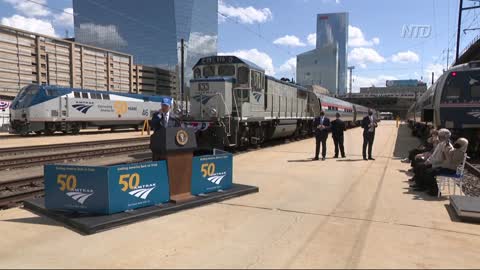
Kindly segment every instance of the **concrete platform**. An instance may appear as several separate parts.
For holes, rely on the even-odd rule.
[[[121,226],[145,220],[156,217],[159,217],[202,206],[212,203],[219,202],[236,197],[258,192],[258,188],[256,187],[237,184],[233,184],[232,188],[228,190],[206,194],[202,196],[197,196],[190,200],[179,203],[169,203],[147,207],[110,215],[93,215],[54,211],[50,210],[45,207],[45,198],[40,198],[28,200],[24,204],[25,208],[36,214],[45,216],[59,222],[64,225],[69,227],[74,230],[86,235],[98,233],[107,230],[117,228]]]
[[[446,210],[449,203],[447,198],[440,199],[409,191],[406,171],[409,165],[399,162],[410,148],[419,144],[406,127],[396,128],[394,122],[382,121],[376,135],[374,150],[376,161],[363,161],[361,155],[362,131],[358,129],[348,131],[345,139],[348,158],[344,160],[310,161],[314,152],[314,140],[312,139],[237,155],[234,160],[234,176],[237,183],[258,186],[262,192],[126,226],[90,236],[82,236],[49,219],[37,216],[23,209],[12,209],[0,212],[0,229],[3,233],[0,249],[0,267],[5,268],[189,268],[479,268],[480,230],[478,225],[460,222]],[[333,156],[333,144],[330,136],[328,156]]]

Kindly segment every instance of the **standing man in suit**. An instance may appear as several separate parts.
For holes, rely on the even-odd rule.
[[[314,123],[316,139],[316,152],[314,160],[319,160],[319,157],[320,143],[322,143],[322,159],[324,162],[326,155],[326,142],[328,137],[328,133],[330,128],[330,120],[326,117],[325,116],[325,112],[321,111],[319,117],[315,118]]]
[[[346,126],[344,122],[340,119],[341,115],[337,111],[336,116],[336,120],[332,121],[331,125],[332,135],[335,146],[335,154],[334,158],[338,158],[339,154],[339,150],[340,150],[342,158],[346,158],[345,152],[344,149],[344,131],[346,130]]]
[[[375,136],[375,130],[377,126],[378,126],[377,121],[373,115],[373,112],[370,108],[368,111],[368,116],[364,117],[362,121],[362,128],[364,129],[363,136],[364,139],[363,144],[363,159],[365,160],[375,160],[372,156],[372,149]],[[368,159],[367,158],[366,151],[368,145]]]
[[[153,114],[151,122],[151,125],[154,130],[154,132],[157,131],[162,128],[171,127],[180,127],[181,125],[179,120],[173,116],[171,112],[170,111],[172,100],[169,98],[163,98],[161,106],[161,109]]]

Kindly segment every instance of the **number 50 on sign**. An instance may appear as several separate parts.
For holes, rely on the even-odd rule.
[[[201,171],[203,175],[203,177],[212,176],[215,172],[215,164],[213,163],[206,163],[201,165]]]

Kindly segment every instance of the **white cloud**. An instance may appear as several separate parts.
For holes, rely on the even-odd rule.
[[[95,41],[95,46],[100,47],[110,48],[114,48],[118,49],[119,47],[123,47],[127,46],[127,41],[121,37],[115,25],[98,25],[90,23],[85,24],[80,24],[79,28],[77,29],[75,34],[77,37],[86,36],[90,39]]]
[[[446,68],[441,64],[433,64],[431,63],[425,68],[424,81],[430,83],[431,81],[432,72],[434,72],[435,80],[436,80],[443,74],[443,70]]]
[[[49,22],[44,20],[33,18],[27,18],[20,15],[13,15],[12,17],[6,18],[2,18],[1,23],[3,25],[17,28],[32,32],[46,35],[51,36],[56,36],[55,31],[53,25]]]
[[[269,75],[273,76],[275,75],[275,71],[272,58],[266,53],[259,51],[256,49],[251,49],[249,50],[238,50],[233,52],[219,53],[219,55],[233,55],[250,61],[265,69],[266,74]]]
[[[215,35],[208,35],[198,32],[193,32],[190,34],[189,43],[188,41],[189,47],[189,52],[198,55],[211,55],[216,53],[217,47],[217,36]]]
[[[377,45],[380,43],[380,39],[377,37],[375,37],[371,40],[366,40],[364,35],[361,29],[357,27],[349,25],[348,28],[348,45],[352,47],[368,47],[372,46]]]
[[[73,27],[74,23],[74,21],[73,8],[65,8],[63,11],[63,13],[57,14],[56,14],[54,19],[55,23],[56,23],[65,27]]]
[[[2,0],[5,2],[10,4],[19,12],[25,15],[30,17],[37,16],[45,16],[50,15],[50,11],[44,6],[41,6],[47,4],[47,0],[35,0],[36,3],[24,0]]]
[[[316,46],[317,34],[315,33],[311,33],[313,34],[309,34],[307,37],[307,41],[309,45]]]
[[[293,57],[289,59],[283,64],[279,67],[278,71],[285,74],[290,75],[296,73],[297,60],[296,57]]]
[[[287,46],[294,47],[300,47],[307,46],[302,42],[301,42],[299,38],[293,35],[286,35],[282,37],[277,39],[273,42],[274,44]]]
[[[369,77],[359,76],[353,75],[352,92],[356,93],[360,92],[360,88],[363,87],[372,87],[370,86],[382,87],[386,86],[386,81],[389,80],[394,80],[398,79],[397,77],[393,76],[384,75],[380,75],[375,77]]]
[[[266,22],[273,19],[273,15],[270,9],[268,8],[257,9],[251,6],[245,7],[235,7],[227,4],[224,0],[220,0],[218,4],[218,9],[220,16],[220,20],[223,21],[226,19],[221,15],[237,19],[239,22],[247,24],[262,23]]]
[[[409,50],[408,51],[402,52],[398,52],[398,53],[393,55],[392,58],[392,62],[397,63],[401,63],[403,64],[408,63],[412,63],[419,62],[420,58],[417,54]]]
[[[386,59],[382,56],[375,50],[371,48],[355,48],[351,50],[351,51],[348,55],[348,60],[350,63],[357,64],[362,68],[366,68],[368,63],[377,63],[375,64],[387,62],[386,61]]]

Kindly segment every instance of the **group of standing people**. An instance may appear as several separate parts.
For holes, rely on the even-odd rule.
[[[338,158],[340,153],[342,158],[346,158],[344,143],[344,132],[346,129],[346,124],[341,119],[340,113],[336,113],[336,119],[331,122],[329,118],[325,116],[325,112],[321,110],[320,117],[315,118],[314,122],[316,142],[316,148],[314,160],[319,160],[320,150],[320,144],[322,148],[322,160],[326,160],[326,154],[327,150],[326,143],[328,137],[329,131],[331,131],[335,147],[335,153],[334,158]],[[363,136],[363,147],[362,151],[364,160],[374,160],[372,153],[373,144],[375,136],[375,131],[378,125],[376,120],[373,115],[373,111],[369,110],[367,115],[362,121],[362,128],[364,129]],[[367,156],[367,147],[368,149],[368,159]]]

